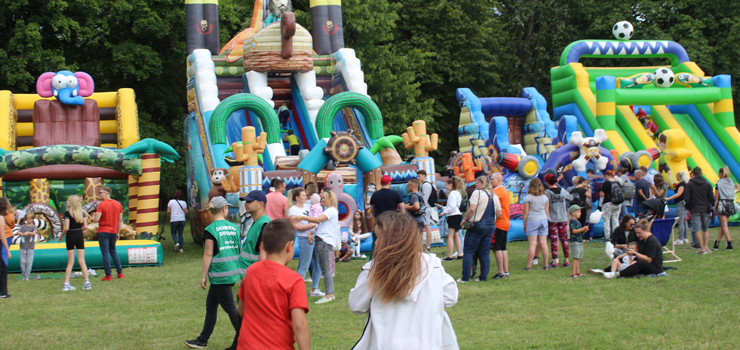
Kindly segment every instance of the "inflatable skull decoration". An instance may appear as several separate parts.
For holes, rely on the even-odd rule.
[[[594,137],[584,137],[580,131],[573,132],[570,139],[570,143],[580,147],[580,156],[572,162],[575,171],[582,172],[586,170],[586,165],[589,161],[593,161],[599,170],[604,170],[609,162],[608,158],[601,155],[600,147],[601,143],[609,139],[603,129],[597,129],[594,133]]]

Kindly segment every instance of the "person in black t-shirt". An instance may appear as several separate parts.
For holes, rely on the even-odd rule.
[[[611,267],[604,269],[603,273],[604,277],[611,279],[617,277],[628,277],[640,274],[658,274],[663,272],[663,266],[662,245],[659,241],[648,229],[648,225],[647,220],[642,220],[639,224],[635,225],[635,231],[639,240],[639,248],[635,255],[637,261],[633,264],[621,271],[617,272],[611,272]],[[631,255],[635,251],[630,249],[626,252]],[[592,270],[591,273],[599,273],[599,270]]]
[[[405,211],[404,201],[400,193],[397,191],[390,188],[392,179],[389,175],[385,175],[381,177],[381,189],[375,192],[370,199],[370,204],[373,215],[376,218],[385,211]],[[369,255],[369,259],[372,259],[372,254],[374,250],[376,239],[377,238],[373,229],[371,250]]]

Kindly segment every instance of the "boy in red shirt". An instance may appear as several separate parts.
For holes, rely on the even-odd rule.
[[[266,259],[252,264],[246,272],[238,294],[239,303],[238,308],[239,316],[243,316],[237,349],[293,349],[296,341],[300,350],[310,349],[310,336],[306,316],[308,310],[305,283],[300,275],[286,266],[294,256],[295,229],[287,219],[279,219],[267,223],[263,230],[260,250],[266,252]]]
[[[110,261],[112,257],[119,279],[123,279],[122,267],[116,249],[116,243],[119,238],[119,231],[123,223],[123,213],[121,204],[117,201],[111,199],[112,189],[109,187],[101,187],[98,194],[102,201],[98,205],[92,222],[99,222],[98,233],[99,248],[102,254],[105,272],[106,276],[101,281],[112,281],[112,273]]]

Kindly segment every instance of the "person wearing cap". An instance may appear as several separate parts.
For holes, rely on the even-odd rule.
[[[381,176],[381,189],[375,192],[370,199],[370,205],[373,216],[377,218],[381,213],[388,211],[404,211],[405,207],[403,199],[401,195],[398,191],[391,189],[391,184],[392,178],[387,175]],[[369,259],[372,259],[372,255],[374,250],[375,244],[377,238],[373,229],[372,238],[373,240],[371,246],[371,250],[369,255]]]
[[[590,228],[587,226],[583,228],[579,220],[582,214],[582,210],[583,208],[577,205],[571,205],[568,210],[568,213],[572,216],[569,222],[570,234],[570,244],[571,256],[573,260],[572,267],[572,278],[577,278],[582,275],[580,271],[580,261],[583,257],[583,245],[584,239],[583,234]]]
[[[265,224],[271,221],[270,217],[266,213],[265,209],[267,201],[266,195],[260,190],[255,190],[250,192],[247,196],[240,199],[246,202],[246,209],[254,220],[247,233],[246,237],[242,246],[240,255],[238,261],[239,280],[243,279],[245,273],[248,267],[262,258],[264,253],[260,251],[260,246],[262,234],[262,230]]]
[[[218,306],[222,307],[229,317],[236,333],[231,348],[236,349],[241,322],[232,292],[233,285],[240,280],[237,263],[239,256],[239,244],[240,238],[239,227],[227,220],[229,204],[223,196],[213,197],[207,207],[215,220],[204,230],[203,236],[205,249],[203,258],[202,275],[200,282],[201,288],[205,289],[210,281],[206,302],[206,314],[202,331],[198,337],[192,340],[185,340],[185,344],[192,348],[206,348],[217,320]]]

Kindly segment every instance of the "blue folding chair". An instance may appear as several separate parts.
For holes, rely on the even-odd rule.
[[[664,260],[663,263],[683,261],[682,259],[676,255],[675,248],[675,240],[673,239],[674,233],[674,228],[680,218],[670,218],[668,219],[657,219],[653,221],[650,231],[660,242],[663,247],[663,253],[671,254],[676,259],[672,260]],[[666,245],[670,243],[672,246],[670,250]]]

